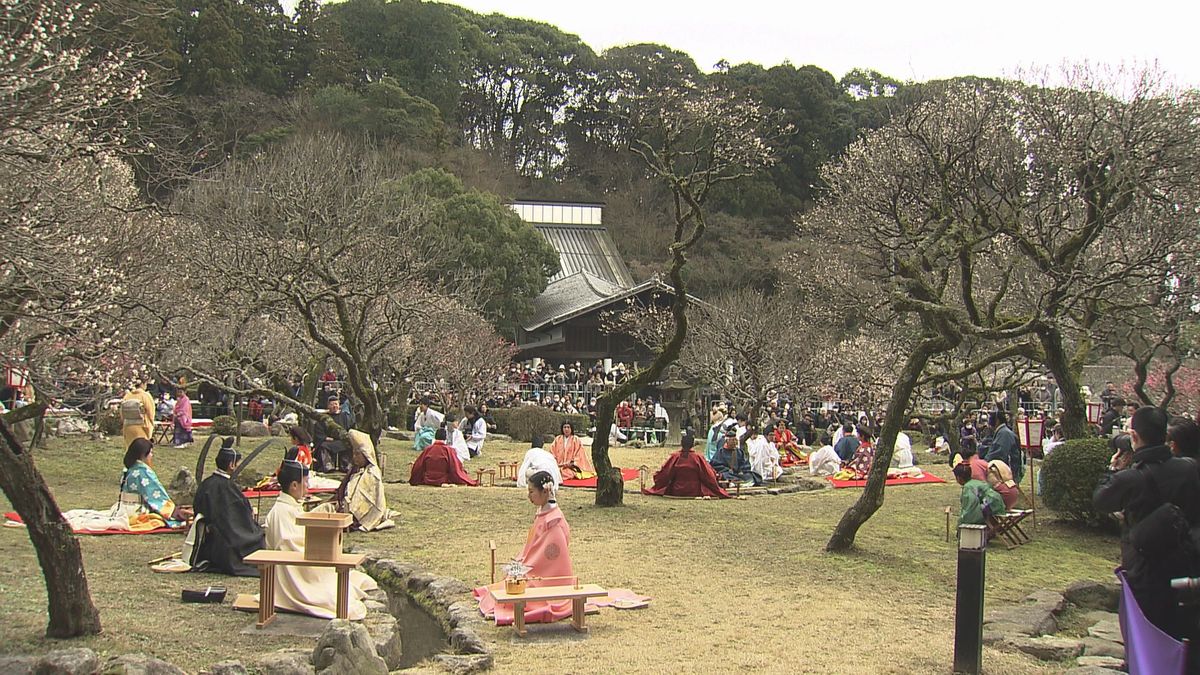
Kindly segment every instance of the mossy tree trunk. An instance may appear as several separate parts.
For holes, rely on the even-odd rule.
[[[79,543],[61,512],[27,449],[13,435],[10,424],[40,416],[45,404],[33,404],[0,418],[0,487],[26,525],[26,530],[36,551],[46,587],[48,611],[47,637],[61,639],[97,634],[101,629],[99,613],[92,601]]]

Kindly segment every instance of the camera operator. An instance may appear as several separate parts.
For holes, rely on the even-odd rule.
[[[1195,548],[1188,531],[1200,523],[1200,474],[1194,461],[1174,456],[1166,444],[1168,417],[1162,409],[1148,406],[1139,408],[1132,417],[1131,430],[1132,452],[1119,448],[1113,455],[1109,473],[1094,492],[1093,500],[1098,511],[1123,513],[1122,561],[1131,589],[1147,619],[1176,638],[1196,638],[1198,633],[1196,607],[1177,607],[1170,585],[1171,577],[1197,576]]]

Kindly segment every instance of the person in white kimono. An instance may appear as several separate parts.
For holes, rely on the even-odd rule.
[[[470,459],[470,455],[466,440],[461,429],[461,421],[455,415],[451,414],[446,417],[445,427],[447,432],[447,441],[450,446],[453,447],[460,462],[465,463]]]
[[[841,467],[841,460],[834,449],[831,436],[827,433],[822,435],[821,440],[822,447],[813,453],[809,455],[809,467],[810,475],[817,476],[830,476],[838,472]]]
[[[627,439],[627,436],[621,432],[615,421],[610,427],[609,438],[609,442],[610,448],[620,443],[624,443]]]
[[[562,485],[561,471],[553,454],[543,449],[543,437],[535,434],[532,439],[531,447],[526,453],[518,470],[516,479],[518,487],[526,487],[528,477],[540,471],[545,471],[551,475],[556,486]]]
[[[427,397],[422,397],[414,415],[414,425],[413,429],[415,433],[414,444],[414,450],[420,452],[433,442],[436,429],[441,426],[445,418],[443,414],[431,407],[431,400]]]
[[[277,609],[333,619],[336,615],[337,597],[337,574],[332,568],[297,566],[276,566],[275,571],[275,604]],[[305,544],[305,529],[297,523],[297,518],[305,513],[300,503],[307,491],[307,471],[297,462],[285,459],[278,474],[281,492],[266,518],[265,534],[267,549],[303,552]],[[374,580],[361,572],[350,571],[349,620],[363,620],[366,615],[366,592],[379,588]]]
[[[780,463],[780,456],[776,447],[761,434],[755,426],[747,426],[744,443],[751,466],[753,471],[759,474],[766,480],[776,480],[784,473]]]
[[[466,405],[464,409],[465,417],[462,424],[464,429],[463,433],[465,437],[470,457],[478,457],[481,453],[487,431],[486,422],[473,405]]]
[[[905,432],[899,431],[895,442],[893,455],[891,463],[892,467],[903,469],[908,469],[913,467],[915,463],[909,436]]]

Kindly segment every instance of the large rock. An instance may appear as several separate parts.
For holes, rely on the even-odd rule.
[[[292,428],[298,425],[291,422],[286,422],[282,420],[278,420],[270,426],[270,435],[276,437],[281,437],[288,436]]]
[[[1017,636],[1010,639],[1009,643],[1017,650],[1044,661],[1061,661],[1076,658],[1082,653],[1083,646],[1080,640],[1053,636],[1033,637]]]
[[[388,675],[388,666],[377,653],[370,634],[364,626],[342,619],[333,619],[318,640],[312,654],[313,667],[319,675],[339,675],[343,673],[352,673],[358,675]]]
[[[388,430],[383,433],[385,437],[393,440],[402,441],[408,441],[412,440],[411,435],[407,432],[399,430]]]
[[[193,497],[197,489],[197,483],[190,470],[185,467],[180,467],[177,473],[168,486],[169,494],[179,503],[190,504]]]
[[[1056,615],[1061,612],[1066,608],[1067,601],[1063,595],[1057,592],[1049,590],[1039,590],[1026,596],[1024,603],[1044,608]]]
[[[74,648],[53,651],[39,658],[34,665],[33,672],[37,675],[92,675],[100,669],[100,659],[93,650],[85,648]]]
[[[284,649],[261,656],[250,665],[262,675],[314,675],[314,669],[311,663],[311,650],[291,649]]]
[[[1014,627],[1015,632],[1019,634],[1034,637],[1057,632],[1057,622],[1052,612],[1044,606],[1034,605],[1017,605],[988,610],[985,614],[983,623],[986,631],[989,624],[1008,624]]]
[[[363,623],[371,637],[377,654],[383,659],[389,671],[398,669],[403,656],[402,639],[397,619],[385,611],[369,612]]]
[[[1064,671],[1064,675],[1123,675],[1123,671],[1097,666],[1079,666]]]
[[[240,423],[239,428],[239,432],[242,437],[267,437],[271,435],[271,431],[264,423],[251,420],[245,420]]]
[[[1088,628],[1088,634],[1092,637],[1119,643],[1123,645],[1124,641],[1120,628],[1119,621],[1111,620],[1103,620]]]
[[[171,664],[156,658],[142,654],[126,654],[112,659],[107,663],[102,671],[103,675],[188,675],[185,671]]]
[[[1086,667],[1091,666],[1115,669],[1116,670],[1123,670],[1125,666],[1125,662],[1123,658],[1119,658],[1106,656],[1088,656],[1087,655],[1076,658],[1076,665]]]
[[[472,629],[464,626],[461,626],[451,631],[448,637],[451,646],[461,653],[472,654],[485,654],[490,653],[486,643],[478,633]]]
[[[31,674],[37,661],[37,657],[31,656],[0,656],[0,673],[15,675],[27,675]]]
[[[1084,656],[1105,656],[1125,659],[1125,649],[1123,644],[1107,640],[1089,636],[1082,639],[1084,650],[1083,652]]]
[[[224,661],[212,665],[207,668],[208,675],[248,675],[248,670],[240,661]]]
[[[1120,585],[1115,582],[1104,583],[1090,580],[1081,580],[1070,585],[1063,594],[1068,601],[1081,608],[1088,609],[1095,609],[1113,612],[1117,611],[1120,594]]]
[[[457,675],[463,675],[487,670],[491,668],[494,660],[492,654],[453,655],[445,654],[434,655],[432,660],[446,670]]]
[[[87,421],[81,417],[75,416],[65,416],[57,419],[53,433],[58,436],[72,435],[77,434],[85,434],[90,431],[90,427]]]

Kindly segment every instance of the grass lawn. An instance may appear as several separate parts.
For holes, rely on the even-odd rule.
[[[627,494],[622,508],[594,508],[591,491],[563,489],[558,499],[572,528],[571,557],[583,581],[633,589],[654,598],[649,609],[624,613],[609,609],[589,619],[592,632],[586,640],[546,638],[517,643],[510,628],[489,628],[486,636],[494,642],[497,673],[725,672],[741,670],[829,673],[948,673],[952,655],[955,570],[955,545],[944,541],[944,506],[957,506],[959,492],[943,460],[922,453],[923,466],[950,482],[889,488],[885,506],[859,534],[857,553],[831,556],[821,550],[839,517],[859,494],[854,488],[714,502],[675,500]],[[4,627],[0,653],[29,653],[82,645],[110,654],[143,651],[195,672],[215,662],[297,645],[295,639],[240,634],[255,619],[224,606],[180,603],[179,589],[222,583],[233,592],[255,592],[258,580],[215,576],[153,574],[145,562],[180,549],[182,535],[81,537],[87,573],[105,630],[100,636],[63,644],[45,640],[45,593],[34,551],[22,529],[3,529],[0,538],[0,622]],[[394,530],[349,536],[351,543],[478,585],[488,580],[487,540],[496,539],[503,559],[519,553],[534,511],[523,491],[511,488],[434,488],[388,485],[389,506],[400,513]],[[1009,552],[996,544],[988,552],[987,606],[1014,601],[1039,588],[1060,589],[1078,578],[1108,579],[1119,555],[1116,538],[1082,532],[1041,513],[1033,543]],[[118,439],[103,442],[57,439],[35,456],[62,509],[108,507],[116,498],[123,450]],[[1064,669],[988,648],[984,655],[988,673],[1051,673]],[[180,466],[194,467],[198,448],[177,450],[157,447],[155,464],[165,484]],[[613,461],[621,466],[659,465],[668,452],[662,448],[617,449]],[[400,479],[413,455],[410,443],[384,441],[389,460],[387,479]],[[472,465],[520,459],[525,446],[492,442]],[[278,459],[272,459],[254,463],[260,471]]]

